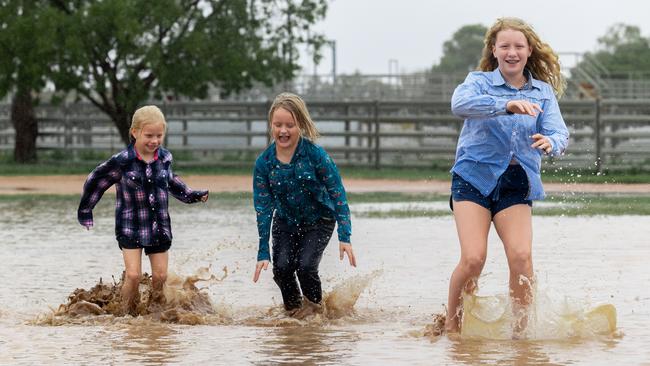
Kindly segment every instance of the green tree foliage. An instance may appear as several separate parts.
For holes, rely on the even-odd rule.
[[[36,139],[38,135],[38,125],[34,110],[34,106],[38,103],[37,94],[46,86],[50,73],[48,61],[54,57],[55,49],[52,34],[49,30],[54,24],[43,8],[44,1],[26,0],[19,1],[0,1],[0,97],[12,94],[11,119],[15,132],[14,160],[18,162],[32,162],[36,160]]]
[[[480,24],[464,25],[454,33],[451,39],[447,40],[443,45],[443,54],[439,64],[433,66],[432,71],[437,72],[465,72],[473,70],[477,67],[480,59],[483,47],[483,40],[487,31],[486,27]]]
[[[650,78],[650,38],[643,37],[639,27],[619,23],[614,25],[608,29],[607,34],[598,39],[599,46],[599,50],[594,53],[589,53],[584,57],[596,59],[609,73],[613,77],[641,77]],[[588,60],[577,65],[577,67],[587,67],[586,63]]]
[[[310,27],[325,15],[327,7],[325,0],[135,0],[52,0],[50,5],[57,10],[57,25],[52,30],[61,49],[52,63],[52,80],[59,89],[74,91],[87,99],[111,117],[118,129],[124,142],[128,143],[128,131],[132,114],[138,106],[148,99],[169,96],[183,96],[191,98],[205,98],[213,85],[225,94],[251,86],[255,80],[270,84],[291,78],[299,68],[296,49],[299,44],[308,44],[317,48],[323,41],[323,37],[310,31]]]

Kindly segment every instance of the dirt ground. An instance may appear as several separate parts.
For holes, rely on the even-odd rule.
[[[80,194],[86,177],[85,175],[67,175],[63,176],[0,176],[0,195],[31,194]],[[358,179],[344,179],[344,185],[348,192],[393,192],[416,193],[439,193],[444,194],[449,192],[450,181],[424,180]],[[252,190],[252,178],[248,176],[218,175],[190,175],[182,177],[184,181],[194,189],[208,189],[213,192],[239,192]],[[650,184],[578,184],[548,183],[543,186],[548,193],[558,192],[613,193],[650,193]]]

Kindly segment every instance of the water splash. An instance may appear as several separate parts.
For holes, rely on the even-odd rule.
[[[306,314],[301,314],[297,317],[292,316],[285,311],[282,305],[275,306],[264,311],[261,316],[259,311],[253,310],[253,314],[240,322],[247,325],[254,326],[270,326],[274,327],[293,326],[316,326],[334,323],[341,321],[346,322],[353,320],[356,315],[355,306],[360,296],[370,284],[370,283],[384,272],[380,269],[364,275],[359,275],[348,278],[339,283],[330,291],[323,294],[323,298],[322,307],[317,307],[307,302],[307,300],[303,301],[303,312]]]
[[[475,293],[463,293],[462,311],[460,311],[461,327],[461,334],[447,334],[451,338],[504,340],[520,339],[535,340],[592,339],[602,337],[619,337],[623,334],[617,328],[617,314],[615,306],[611,304],[590,305],[586,302],[553,294],[548,290],[540,291],[534,286],[533,303],[529,305],[525,312],[515,313],[512,309],[511,297],[505,294],[486,296],[480,296]],[[432,323],[425,325],[424,329],[409,333],[415,337],[428,337],[435,340],[446,333],[445,328],[447,309],[445,308],[442,312],[434,314]],[[516,324],[527,324],[520,332],[512,331]]]
[[[193,276],[181,277],[170,271],[163,290],[166,300],[162,303],[155,302],[153,296],[151,275],[144,273],[139,286],[139,301],[133,314],[153,321],[193,325],[226,323],[230,321],[228,313],[214,306],[208,295],[195,285],[199,282],[219,282],[225,279],[228,274],[227,267],[222,268],[224,273],[222,277],[217,277],[210,273],[210,267],[200,268]],[[121,281],[106,285],[101,278],[98,283],[90,289],[75,289],[68,297],[68,301],[49,313],[38,315],[31,323],[37,325],[53,325],[94,323],[107,322],[122,322],[116,318],[124,317],[124,313],[120,293],[123,281],[123,276]]]
[[[48,313],[39,315],[29,323],[35,325],[96,324],[138,324],[171,323],[188,325],[211,324],[239,324],[255,326],[285,326],[326,324],[341,318],[348,319],[355,315],[354,307],[361,294],[375,278],[382,274],[382,270],[377,270],[369,274],[354,276],[339,283],[329,293],[324,293],[323,306],[311,306],[306,302],[300,317],[292,317],[279,305],[268,309],[257,306],[246,308],[238,308],[236,312],[224,305],[215,305],[207,294],[196,286],[198,282],[209,284],[223,281],[228,275],[228,269],[224,267],[222,277],[213,275],[208,267],[198,269],[195,274],[185,277],[179,276],[170,271],[163,290],[166,302],[160,304],[152,301],[151,275],[144,274],[139,286],[140,300],[136,308],[136,317],[124,316],[120,294],[122,280],[108,285],[101,280],[90,289],[76,289],[70,294],[66,303]]]
[[[325,311],[329,319],[337,319],[346,316],[354,315],[354,306],[362,292],[368,287],[372,280],[380,276],[384,271],[380,269],[367,274],[355,276],[337,285],[328,293],[324,297]]]
[[[523,315],[513,314],[510,295],[479,296],[474,294],[463,294],[463,312],[461,320],[461,338],[477,338],[501,340],[522,338],[532,340],[553,340],[575,338],[594,338],[615,335],[616,329],[616,308],[610,304],[605,304],[593,306],[565,297],[552,296],[549,292],[538,291],[534,296],[534,301]],[[522,316],[527,317],[527,325],[520,334],[513,333],[513,324],[520,322]]]

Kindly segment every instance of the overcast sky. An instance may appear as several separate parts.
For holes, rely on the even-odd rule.
[[[603,36],[611,25],[621,23],[639,26],[644,37],[650,37],[650,0],[571,0],[513,1],[505,2],[478,0],[334,0],[329,3],[327,18],[314,27],[336,42],[337,60],[337,73],[351,73],[358,70],[364,73],[388,73],[389,69],[410,72],[425,69],[438,62],[442,54],[442,44],[464,25],[481,23],[488,28],[499,16],[517,16],[532,24],[539,35],[559,53],[594,51],[597,47],[597,38]],[[322,50],[325,57],[316,69],[319,74],[328,74],[332,71],[331,51],[327,47]],[[310,74],[314,72],[314,67],[309,57],[302,56],[304,71]],[[575,61],[575,57],[561,54],[561,62],[566,66],[571,66]]]

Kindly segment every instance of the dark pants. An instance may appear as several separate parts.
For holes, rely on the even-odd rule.
[[[274,279],[281,291],[286,311],[301,307],[301,292],[311,302],[320,303],[322,299],[321,281],[318,272],[318,268],[324,251],[332,235],[335,225],[335,220],[322,218],[313,224],[296,227],[289,226],[282,220],[274,217],[272,231],[272,255]],[[300,290],[296,279],[296,273],[300,286]]]

